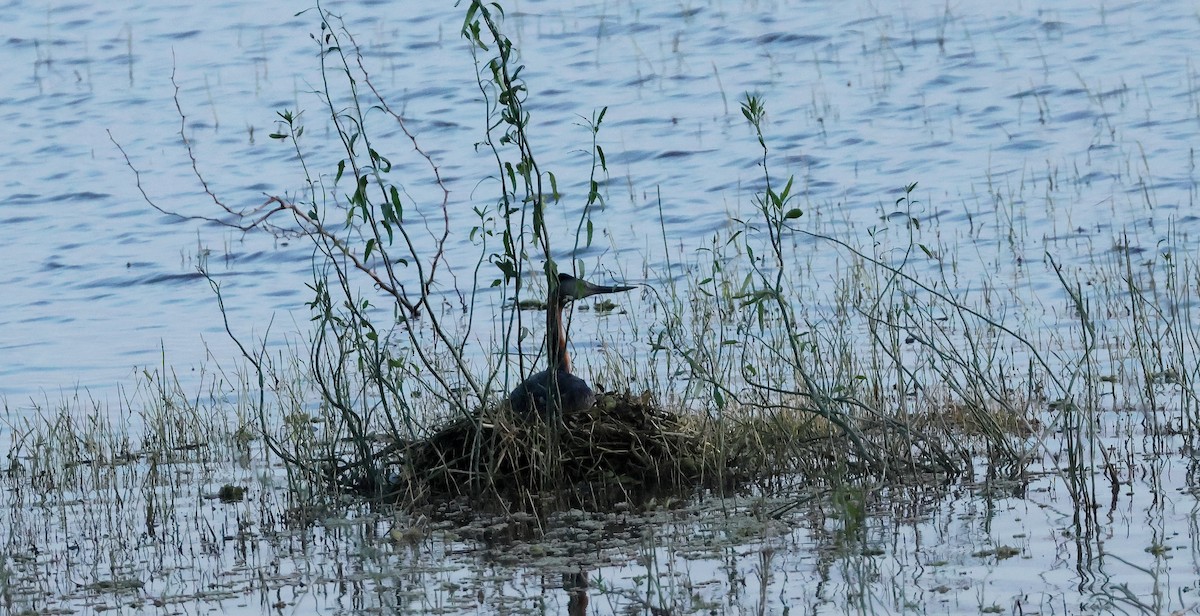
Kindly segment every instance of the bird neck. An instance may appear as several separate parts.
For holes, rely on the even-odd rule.
[[[564,302],[554,294],[549,298],[547,309],[547,350],[550,370],[559,370],[569,373],[571,372],[571,365],[567,347],[566,329],[563,320]]]

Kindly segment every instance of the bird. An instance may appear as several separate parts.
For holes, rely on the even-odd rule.
[[[513,389],[508,399],[513,411],[523,417],[540,417],[546,419],[587,410],[595,403],[595,394],[585,381],[572,373],[571,362],[567,347],[567,335],[563,320],[563,311],[568,302],[600,294],[624,292],[637,288],[633,286],[606,286],[593,284],[565,273],[559,273],[556,278],[550,277],[550,290],[546,304],[547,329],[546,334],[548,368],[530,376]]]

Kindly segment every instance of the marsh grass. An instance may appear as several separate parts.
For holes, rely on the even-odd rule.
[[[1103,396],[1095,316],[1083,286],[1048,255],[1070,305],[1070,343],[1049,346],[991,307],[1008,305],[994,285],[963,292],[953,246],[924,243],[917,183],[902,186],[865,238],[836,237],[807,226],[807,202],[797,178],[776,176],[765,100],[748,94],[740,106],[751,139],[758,141],[761,176],[746,211],[703,249],[681,260],[682,278],[666,272],[644,290],[654,323],[623,315],[650,345],[649,367],[633,365],[622,353],[607,353],[596,373],[656,386],[647,393],[615,390],[600,408],[565,421],[525,424],[512,417],[501,399],[546,354],[543,346],[533,360],[507,351],[541,335],[536,291],[561,268],[585,274],[581,250],[592,244],[607,164],[598,138],[606,112],[600,108],[589,119],[591,165],[587,194],[572,229],[554,229],[548,213],[566,207],[557,177],[537,161],[519,52],[503,32],[503,8],[474,2],[465,8],[462,33],[478,69],[477,83],[489,121],[476,148],[494,158],[493,200],[465,211],[453,204],[437,163],[374,84],[358,44],[336,16],[317,6],[320,85],[314,95],[343,152],[329,169],[320,169],[305,140],[305,112],[282,109],[272,139],[293,151],[306,180],[303,192],[269,197],[258,209],[238,212],[210,193],[222,217],[198,217],[246,231],[302,238],[313,244],[312,335],[287,357],[268,355],[266,341],[242,341],[226,322],[249,367],[237,396],[239,424],[252,417],[270,457],[282,463],[296,495],[348,494],[421,506],[436,498],[492,497],[484,509],[527,510],[557,499],[552,508],[630,497],[645,487],[730,490],[795,474],[894,479],[956,477],[984,450],[989,463],[1018,476],[1042,446],[1047,426],[1087,418],[1069,409],[1098,407]],[[1186,335],[1159,328],[1158,315],[1141,302],[1132,305],[1134,350],[1141,359],[1140,379],[1188,372],[1179,360],[1159,355],[1165,335],[1188,344]],[[844,264],[823,296],[815,295],[802,251],[814,249],[838,251]],[[464,238],[480,251],[469,277],[452,270],[446,245]],[[488,319],[477,313],[489,288],[499,291],[499,313]],[[478,339],[493,339],[500,352],[479,357],[466,351]],[[397,176],[401,157],[423,165],[426,177]],[[1128,259],[1123,265],[1130,297],[1144,297]],[[400,129],[408,151],[380,139],[380,134]],[[1037,416],[1052,401],[1065,411],[1048,423]],[[205,270],[219,304],[225,309],[220,279]],[[617,312],[616,305],[597,306],[597,316]],[[180,131],[195,170],[196,153]],[[1151,406],[1156,393],[1142,389]]]
[[[188,563],[211,562],[213,544],[245,532],[247,519],[255,516],[245,503],[241,512],[207,519],[194,515],[199,501],[242,503],[247,490],[254,489],[256,512],[285,508],[284,503],[262,489],[247,466],[256,430],[242,421],[220,399],[226,385],[208,374],[203,388],[188,394],[170,373],[145,370],[115,408],[104,407],[81,396],[14,414],[9,408],[6,416],[14,438],[2,478],[5,530],[4,603],[10,613],[29,613],[74,601],[91,601],[96,605],[140,607],[152,602],[145,594],[151,584],[144,574],[147,562],[157,563],[155,570],[162,577],[178,580]],[[240,498],[220,498],[223,492]]]
[[[596,408],[554,424],[517,421],[500,401],[512,383],[541,359],[496,352],[480,362],[465,349],[494,335],[498,352],[539,336],[540,280],[551,263],[586,264],[561,246],[588,244],[605,163],[596,140],[588,201],[570,238],[552,233],[544,209],[558,204],[557,180],[535,164],[516,49],[501,35],[503,20],[473,4],[464,28],[479,56],[481,90],[492,114],[482,146],[496,155],[499,197],[462,217],[445,202],[414,203],[388,169],[400,153],[384,152],[371,131],[404,120],[375,92],[352,40],[333,16],[321,12],[322,102],[346,151],[341,161],[308,174],[305,195],[277,197],[233,220],[245,228],[313,241],[312,336],[280,351],[240,336],[246,364],[217,372],[201,391],[185,393],[166,365],[143,375],[115,409],[83,396],[6,414],[13,440],[3,475],[8,532],[0,562],[0,598],[12,614],[57,610],[49,595],[65,595],[67,604],[150,609],[200,599],[241,599],[256,592],[265,612],[303,603],[281,569],[296,566],[339,598],[422,610],[479,609],[477,597],[496,590],[494,567],[569,554],[545,565],[576,598],[582,581],[613,605],[662,612],[709,611],[744,604],[770,605],[769,580],[791,574],[779,561],[798,546],[772,542],[788,527],[809,530],[814,584],[846,597],[835,608],[863,612],[911,610],[926,600],[880,566],[897,533],[872,534],[872,520],[918,521],[951,490],[976,490],[989,500],[980,527],[992,524],[992,493],[1021,496],[1031,482],[1029,467],[1063,478],[1069,502],[1047,503],[1073,519],[1054,545],[1061,553],[1105,554],[1119,497],[1142,475],[1153,494],[1165,494],[1160,463],[1140,456],[1195,449],[1199,332],[1193,313],[1200,277],[1188,240],[1171,230],[1150,250],[1139,237],[1119,236],[1082,260],[1063,260],[1046,241],[1044,256],[1024,263],[1052,274],[1059,286],[1028,293],[1026,272],[1010,280],[965,280],[962,249],[933,235],[916,183],[880,197],[880,221],[861,237],[822,229],[798,179],[776,176],[765,101],[751,95],[742,101],[749,138],[760,143],[762,180],[741,216],[697,251],[686,251],[662,273],[642,265],[652,283],[642,296],[587,311],[616,321],[651,351],[616,337],[599,340],[593,373],[612,386]],[[1026,203],[1026,184],[988,188],[1002,231],[998,259],[1028,254],[1013,204]],[[678,552],[722,563],[730,596],[715,601],[692,584]],[[465,537],[484,557],[486,574],[467,593],[460,577],[436,574]],[[449,292],[440,241],[478,241],[481,259]],[[1087,606],[1161,612],[1160,606],[1114,585],[1094,591]],[[309,166],[301,113],[284,111],[275,137]],[[634,587],[620,587],[586,570],[611,558],[645,567]],[[805,259],[815,250],[837,252],[839,270],[816,273]],[[971,550],[970,557],[998,562],[1020,551],[1001,544]],[[405,132],[432,175],[427,186],[443,187],[435,161]],[[418,215],[447,224],[404,238]],[[1169,532],[1145,549],[1159,558],[1171,555]],[[488,284],[504,298],[498,315],[486,315]],[[217,581],[188,577],[196,569],[223,572]],[[329,561],[287,560],[320,549]],[[980,611],[1003,610],[979,591]],[[219,304],[222,279],[205,268]],[[947,563],[911,561],[936,573]],[[604,116],[590,120],[594,140]]]
[[[501,399],[545,357],[544,346],[532,357],[509,351],[541,336],[537,294],[558,269],[586,273],[581,251],[593,242],[607,164],[599,139],[605,112],[598,109],[589,119],[591,167],[587,193],[570,229],[554,229],[548,213],[567,207],[556,176],[537,162],[519,51],[505,35],[503,8],[474,2],[465,8],[462,33],[478,69],[476,80],[488,120],[476,149],[495,159],[491,201],[467,209],[453,204],[437,163],[374,84],[358,45],[336,16],[316,6],[321,81],[315,96],[343,152],[322,170],[305,142],[304,112],[283,109],[273,139],[294,151],[307,182],[296,196],[272,196],[255,210],[236,211],[212,194],[223,218],[200,217],[243,230],[303,238],[313,244],[312,336],[289,357],[268,356],[266,341],[238,341],[248,365],[238,422],[253,416],[270,457],[284,464],[294,493],[393,499],[417,507],[436,497],[496,497],[485,509],[539,508],[545,495],[559,495],[558,507],[580,504],[580,493],[628,495],[648,484],[725,491],[795,475],[891,480],[952,479],[982,461],[1014,478],[1049,447],[1053,431],[1066,430],[1073,477],[1113,463],[1096,445],[1095,409],[1109,408],[1119,385],[1125,399],[1153,410],[1181,395],[1185,410],[1173,429],[1194,425],[1197,334],[1186,309],[1194,295],[1194,265],[1168,250],[1141,264],[1125,249],[1111,262],[1094,264],[1095,279],[1047,253],[1040,262],[1058,281],[1059,326],[1047,333],[994,280],[963,281],[960,248],[931,233],[916,182],[880,198],[880,221],[859,238],[833,234],[813,221],[802,178],[777,176],[765,100],[748,94],[740,105],[750,139],[759,143],[761,176],[744,210],[703,247],[654,273],[642,299],[651,323],[607,305],[596,314],[618,313],[650,348],[649,357],[609,351],[596,368],[613,383],[643,382],[651,392],[613,390],[614,408],[601,407],[565,423],[523,424],[508,415]],[[1005,247],[1016,252],[1025,235],[1012,206],[1025,201],[1025,184],[987,187]],[[464,237],[479,250],[469,275],[451,271],[445,248]],[[836,251],[840,269],[814,284],[806,251]],[[421,163],[426,177],[397,177],[401,156]],[[379,134],[398,128],[408,149],[388,152]],[[497,352],[479,356],[466,350],[482,338]],[[220,277],[207,273],[219,303],[223,302]],[[500,306],[491,318],[481,312],[484,305]]]

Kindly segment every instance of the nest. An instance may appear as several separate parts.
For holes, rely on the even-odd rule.
[[[594,506],[662,493],[666,490],[690,489],[702,483],[712,466],[704,441],[680,416],[661,409],[647,395],[601,394],[592,408],[567,415],[557,421],[521,420],[503,406],[452,422],[425,439],[386,448],[378,453],[373,467],[387,469],[387,492],[411,498],[418,496],[442,498],[494,496],[508,503],[555,504],[559,506]]]

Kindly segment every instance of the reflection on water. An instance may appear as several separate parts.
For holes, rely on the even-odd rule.
[[[1083,280],[1098,272],[1120,279],[1114,255],[1197,254],[1194,137],[1200,112],[1197,70],[1188,53],[1200,32],[1191,3],[882,6],[877,3],[712,3],[681,8],[657,3],[576,4],[529,2],[511,6],[507,25],[522,54],[540,163],[555,172],[569,204],[582,202],[590,169],[583,118],[608,105],[600,142],[608,154],[607,207],[596,216],[602,246],[584,256],[589,266],[666,278],[742,211],[761,180],[757,145],[736,107],[743,91],[765,95],[775,174],[796,174],[806,228],[866,245],[912,214],[922,222],[916,240],[954,263],[959,291],[984,294],[997,315],[1055,328],[1068,304],[1046,253]],[[802,504],[706,498],[697,507],[559,516],[538,542],[496,540],[513,521],[420,524],[375,511],[303,520],[274,516],[295,509],[265,469],[179,467],[170,484],[147,482],[145,462],[117,467],[95,491],[4,492],[7,527],[0,575],[14,604],[40,610],[208,604],[254,613],[276,610],[541,611],[774,613],[793,612],[1071,613],[1091,610],[1160,613],[1197,609],[1196,476],[1192,447],[1167,393],[1145,413],[1126,410],[1113,392],[1099,451],[1085,451],[1093,424],[1054,426],[1028,476],[992,477],[921,490],[805,491]],[[235,358],[209,286],[194,270],[205,261],[220,281],[233,325],[243,335],[304,332],[311,250],[164,216],[147,207],[110,134],[143,171],[143,188],[158,202],[188,214],[214,215],[179,140],[172,71],[189,121],[183,128],[214,191],[240,209],[303,186],[290,150],[268,138],[276,110],[315,108],[314,18],[249,3],[154,5],[131,11],[86,3],[34,7],[2,5],[4,71],[0,73],[0,228],[0,392],[17,418],[82,391],[115,404],[138,366],[162,366],[188,383],[195,365]],[[470,56],[457,36],[462,7],[337,5],[366,51],[371,73],[436,159],[461,212],[486,200],[490,161],[473,149],[484,128]],[[838,254],[799,237],[793,246],[798,270],[811,273],[811,310],[828,318],[830,275],[843,265]],[[226,481],[255,486],[246,501],[225,504],[195,495]],[[446,256],[462,275],[475,264],[476,248],[464,239]],[[317,113],[307,117],[309,146],[320,153],[329,135]],[[919,182],[917,212],[895,212],[895,200],[910,182]],[[397,133],[396,170],[418,169]],[[418,177],[408,189],[418,199],[428,187]]]
[[[209,448],[177,450],[170,457],[109,466],[69,465],[40,476],[4,474],[0,503],[8,522],[0,532],[5,600],[13,613],[162,608],[191,612],[219,608],[238,613],[319,612],[655,614],[862,613],[1184,613],[1200,605],[1196,584],[1195,464],[1178,473],[1181,436],[1149,433],[1155,419],[1133,413],[1111,413],[1099,418],[1114,466],[1064,474],[1070,443],[1047,443],[1046,455],[1021,477],[979,476],[951,484],[858,486],[796,485],[785,498],[703,496],[695,501],[642,508],[621,503],[608,512],[565,511],[539,520],[527,514],[475,516],[466,502],[448,504],[436,520],[366,505],[335,509],[288,497],[285,477],[267,468],[214,462],[235,455]],[[1142,447],[1151,441],[1169,449],[1156,455]],[[248,487],[244,494],[220,486]]]

